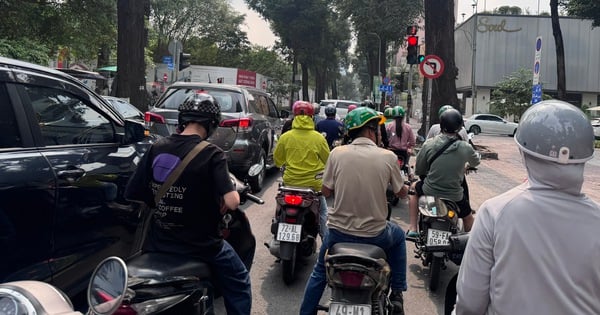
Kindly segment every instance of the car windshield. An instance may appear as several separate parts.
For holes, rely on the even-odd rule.
[[[346,101],[338,101],[336,105],[337,108],[342,108],[347,109],[349,105],[354,105],[358,106],[358,103],[354,102]]]
[[[167,94],[164,100],[155,107],[167,109],[178,109],[181,104],[190,96],[200,91],[207,93],[214,97],[218,103],[222,112],[226,112],[233,113],[242,111],[242,94],[238,92],[220,89],[204,88],[175,88],[167,90]]]

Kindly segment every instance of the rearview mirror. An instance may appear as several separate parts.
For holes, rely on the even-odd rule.
[[[145,138],[145,128],[143,124],[132,120],[126,119],[125,124],[124,132],[125,130],[125,135],[123,140],[124,144],[130,144],[135,143],[141,141]]]
[[[106,259],[99,264],[93,273],[87,292],[87,301],[89,306],[95,314],[104,315],[109,315],[114,313],[119,307],[125,295],[125,291],[127,287],[127,282],[128,274],[126,264],[121,258],[113,256]]]

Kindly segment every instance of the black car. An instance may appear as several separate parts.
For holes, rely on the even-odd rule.
[[[288,116],[279,112],[269,95],[262,90],[244,86],[191,82],[177,82],[169,87],[146,116],[150,120],[149,129],[155,134],[166,136],[176,132],[178,119],[178,108],[192,93],[207,93],[213,96],[218,102],[221,109],[222,120],[218,128],[208,140],[221,148],[226,154],[230,171],[235,174],[238,178],[247,179],[253,191],[258,193],[262,188],[266,169],[274,166],[273,159],[273,151],[282,128],[283,118]],[[255,164],[263,164],[263,172],[253,177],[247,178],[248,169]]]
[[[49,282],[73,296],[85,289],[90,276],[97,264],[108,256],[115,255],[126,259],[140,251],[147,211],[137,203],[131,203],[123,199],[124,189],[140,158],[149,145],[145,140],[143,122],[125,120],[103,99],[75,78],[59,71],[15,60],[0,57],[0,201],[0,246],[2,261],[0,265],[0,282],[25,279]]]

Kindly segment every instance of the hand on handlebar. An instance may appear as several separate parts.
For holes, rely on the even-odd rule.
[[[476,167],[468,166],[465,169],[465,174],[467,175],[471,173],[472,172],[476,173],[478,169]]]

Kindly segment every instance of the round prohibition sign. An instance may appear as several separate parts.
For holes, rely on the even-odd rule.
[[[419,69],[422,75],[426,78],[431,79],[435,79],[439,77],[443,74],[444,68],[444,63],[441,58],[435,55],[427,55],[424,59],[419,65]]]

